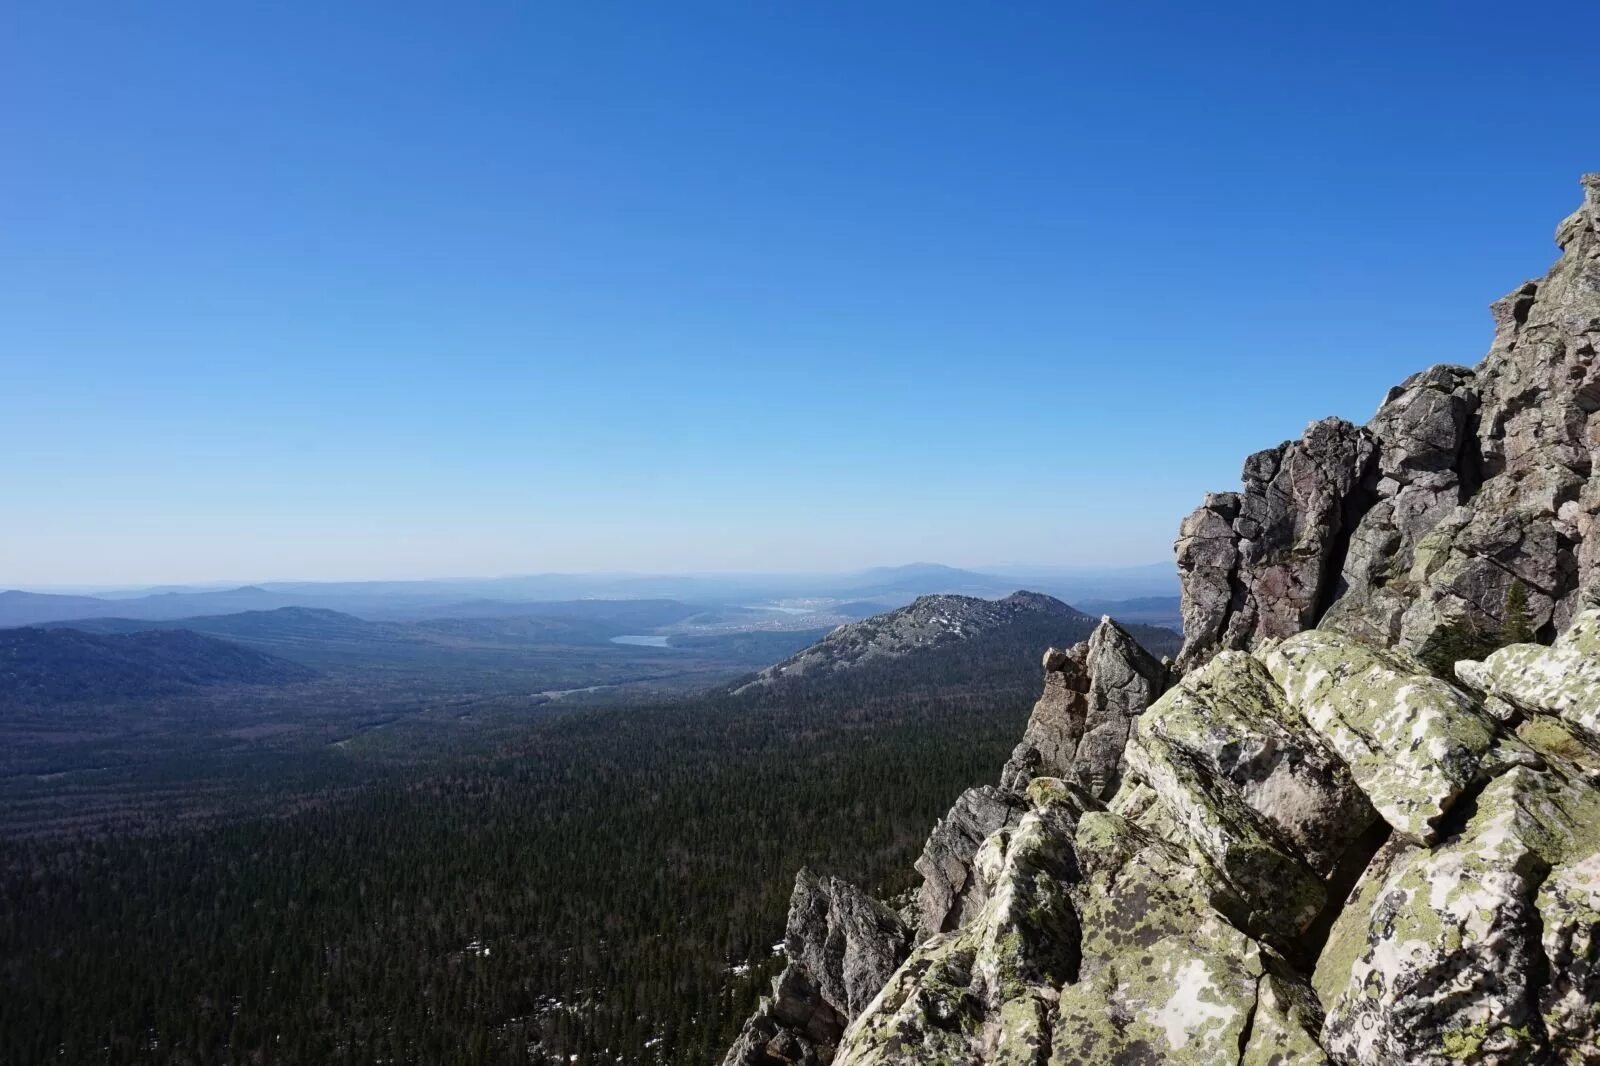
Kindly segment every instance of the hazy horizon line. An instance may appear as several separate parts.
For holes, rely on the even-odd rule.
[[[1083,563],[1077,564],[1010,562],[966,566],[920,560],[904,563],[887,563],[845,568],[818,568],[638,570],[634,569],[535,570],[493,574],[464,574],[409,577],[234,578],[113,582],[22,582],[0,581],[0,592],[14,591],[41,594],[93,594],[99,592],[222,591],[247,588],[293,585],[365,585],[483,583],[549,578],[647,579],[830,577],[929,567],[993,577],[1006,577],[1021,573],[1034,577],[1113,573],[1175,567],[1175,561],[1105,564]]]

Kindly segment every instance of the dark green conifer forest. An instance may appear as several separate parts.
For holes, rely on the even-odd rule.
[[[265,814],[188,820],[155,832],[17,834],[0,843],[0,1049],[15,1063],[713,1063],[781,963],[775,956],[794,872],[805,864],[851,877],[884,896],[913,886],[912,864],[930,827],[964,787],[992,779],[1018,736],[1038,687],[1037,647],[1027,646],[973,647],[750,694],[545,713],[491,750],[377,770],[354,787],[343,772],[319,789],[311,769]]]

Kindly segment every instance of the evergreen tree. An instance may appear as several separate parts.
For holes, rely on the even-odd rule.
[[[1436,676],[1452,682],[1456,680],[1454,669],[1456,662],[1466,660],[1481,660],[1503,645],[1499,632],[1485,627],[1465,616],[1443,622],[1428,638],[1418,654],[1419,660]]]
[[[1536,638],[1529,615],[1526,587],[1520,579],[1514,579],[1507,593],[1501,637],[1502,645],[1535,642]]]

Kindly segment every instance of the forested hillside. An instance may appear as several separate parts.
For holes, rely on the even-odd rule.
[[[0,843],[4,888],[0,933],[8,945],[0,997],[0,1043],[24,1061],[111,1062],[706,1062],[716,1058],[772,973],[794,869],[806,864],[847,875],[886,894],[910,887],[909,866],[951,794],[991,777],[1012,746],[1039,686],[1032,631],[1024,642],[991,639],[884,661],[859,671],[752,693],[646,706],[546,712],[494,751],[386,773],[351,792],[347,777],[283,797],[277,814],[134,837],[58,836]]]

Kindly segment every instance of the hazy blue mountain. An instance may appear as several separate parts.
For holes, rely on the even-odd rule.
[[[50,704],[86,700],[108,702],[155,697],[200,687],[223,685],[277,685],[314,678],[314,670],[237,644],[181,629],[117,634],[95,634],[72,629],[20,628],[0,630],[0,703]]]
[[[573,603],[676,602],[684,611],[679,619],[649,623],[649,628],[683,622],[696,611],[745,609],[777,603],[798,603],[848,618],[905,605],[921,595],[952,594],[998,599],[1018,587],[1034,588],[1070,602],[1175,595],[1176,579],[1171,565],[1134,568],[974,571],[927,562],[834,574],[550,574],[481,579],[356,582],[287,582],[226,588],[167,587],[159,590],[113,590],[95,594],[0,591],[0,626],[32,625],[88,618],[120,618],[162,621],[292,607],[328,609],[376,621],[531,615],[576,619],[584,615]],[[829,605],[841,601],[858,605],[849,612],[837,612]]]
[[[170,592],[122,598],[93,597],[12,591],[0,592],[0,626],[28,625],[93,617],[113,617],[152,620],[167,620],[210,614],[222,614],[295,605],[295,600],[254,586],[226,590],[193,592]]]

